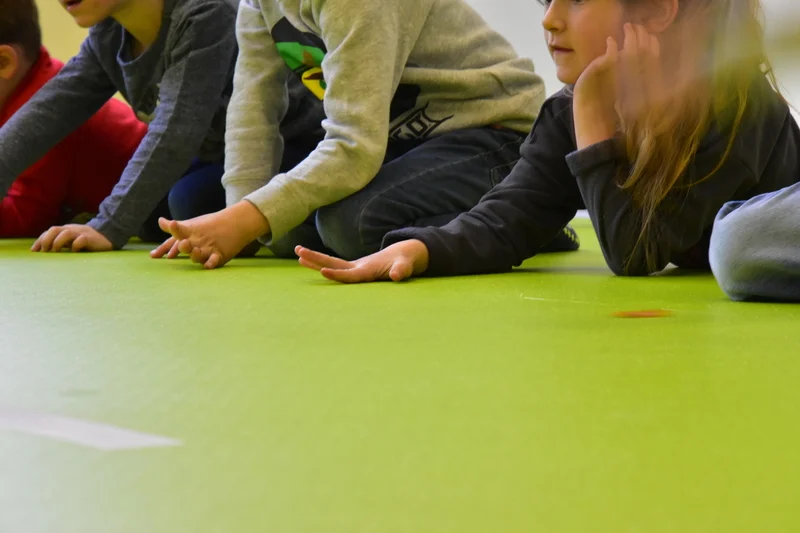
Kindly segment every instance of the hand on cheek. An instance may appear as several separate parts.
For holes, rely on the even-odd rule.
[[[617,131],[618,119],[615,107],[617,99],[617,68],[620,54],[615,38],[608,37],[606,43],[606,50],[604,54],[593,60],[581,74],[574,87],[573,108],[573,115],[578,149],[582,149],[607,139],[613,137]]]
[[[628,125],[640,122],[666,102],[661,73],[660,48],[657,36],[650,34],[643,26],[625,24],[623,31],[623,44],[621,50],[612,36],[608,38],[606,52],[592,62],[580,76],[575,86],[574,105],[574,116],[577,141],[580,149],[613,137],[618,130],[625,131]]]
[[[624,45],[620,55],[618,93],[616,106],[623,131],[627,130],[630,125],[646,121],[650,113],[657,112],[667,99],[666,91],[663,82],[660,58],[660,45],[657,37],[649,33],[643,26],[625,24]]]

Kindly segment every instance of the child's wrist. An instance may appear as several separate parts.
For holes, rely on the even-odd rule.
[[[271,230],[268,220],[258,208],[252,203],[246,200],[242,200],[228,208],[235,212],[239,227],[241,227],[244,234],[251,242],[269,233]]]
[[[429,251],[426,245],[422,241],[415,239],[407,241],[407,248],[406,252],[413,258],[413,275],[419,275],[423,273],[428,269],[429,259]]]
[[[608,106],[595,102],[579,102],[575,101],[573,109],[573,116],[577,148],[581,150],[587,147],[612,138],[617,134],[618,126],[618,118],[616,112],[612,106]]]

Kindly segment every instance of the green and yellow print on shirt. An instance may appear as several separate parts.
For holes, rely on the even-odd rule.
[[[297,30],[286,18],[282,18],[273,26],[271,34],[279,53],[286,64],[301,80],[306,87],[320,100],[325,100],[327,85],[322,65],[327,53],[326,47],[322,39],[314,34]],[[435,120],[427,115],[425,106],[417,106],[421,90],[419,86],[410,84],[400,84],[393,97],[390,108],[390,120],[394,121],[403,117],[401,121],[392,125],[392,129],[388,132],[389,138],[404,139],[424,139],[453,116],[439,120]],[[392,62],[387,58],[387,69]]]
[[[272,36],[278,50],[287,66],[299,76],[306,87],[320,100],[324,100],[325,92],[327,88],[322,67],[322,63],[327,52],[323,41],[314,34],[301,32],[292,26],[284,17],[272,28]]]

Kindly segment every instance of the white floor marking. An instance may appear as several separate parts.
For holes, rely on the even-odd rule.
[[[162,436],[147,434],[103,424],[51,414],[30,412],[8,409],[0,407],[0,430],[4,429],[68,442],[104,451],[128,450],[163,447],[174,447],[183,445],[181,441]]]

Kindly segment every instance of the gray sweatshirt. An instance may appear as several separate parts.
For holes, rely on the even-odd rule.
[[[462,0],[241,0],[236,30],[240,49],[227,125],[225,173],[223,180],[229,205],[245,199],[256,205],[270,222],[272,239],[277,239],[307,218],[314,210],[349,196],[366,186],[380,170],[389,139],[422,139],[457,129],[496,125],[528,133],[545,96],[543,82],[534,72],[532,61],[518,57],[508,42],[491,28]],[[326,137],[303,163],[285,174],[278,174],[284,142],[277,127],[287,105],[285,86],[287,76],[298,76],[324,103]]]

